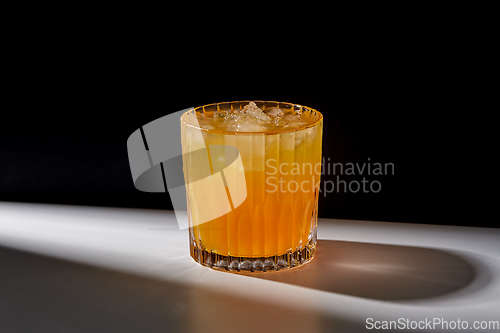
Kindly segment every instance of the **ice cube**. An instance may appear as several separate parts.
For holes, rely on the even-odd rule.
[[[242,110],[229,113],[225,114],[224,117],[222,126],[225,126],[228,131],[249,132],[257,132],[264,131],[265,127],[264,125],[269,123],[273,120],[270,116],[265,114],[254,102],[249,102]]]
[[[284,113],[280,108],[276,107],[272,107],[266,110],[266,114],[273,117],[279,116],[283,116],[284,114]]]
[[[317,126],[306,129],[306,135],[307,143],[312,143],[314,140],[317,134]]]
[[[257,119],[264,121],[269,122],[272,120],[270,116],[266,114],[259,108],[257,106],[254,102],[251,102],[245,106],[241,111]]]
[[[295,146],[300,145],[302,143],[306,136],[306,130],[301,130],[296,132],[295,133]]]
[[[285,122],[289,122],[289,123],[297,121],[301,120],[300,119],[300,117],[294,114],[288,114],[284,116],[283,119]]]
[[[262,126],[258,124],[254,123],[241,123],[236,126],[235,131],[248,132],[260,132],[265,130],[266,129]]]
[[[274,126],[278,127],[280,126],[282,122],[282,118],[280,116],[276,116],[273,120],[272,122],[274,125]]]
[[[240,112],[234,112],[227,115],[224,119],[224,124],[227,130],[231,131],[250,132],[256,132],[263,131],[264,127],[261,124],[263,123],[259,120],[246,113]]]
[[[307,125],[307,122],[303,121],[298,120],[300,121],[295,121],[288,124],[289,126],[287,127],[296,128],[301,127]]]

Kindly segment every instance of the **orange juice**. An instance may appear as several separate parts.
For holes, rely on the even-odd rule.
[[[319,184],[321,171],[322,115],[313,109],[291,103],[256,101],[243,101],[212,104],[197,108],[181,118],[184,161],[184,173],[187,186],[189,226],[191,256],[200,263],[213,268],[234,271],[267,271],[295,267],[309,261],[315,253]],[[225,146],[236,147],[239,155],[237,160],[225,168],[215,165],[222,159],[228,159],[215,148]],[[185,153],[206,148],[208,164],[194,158]],[[205,178],[204,182],[192,182],[193,179],[200,179],[203,172],[214,179]],[[192,120],[195,115],[198,124],[192,124]]]

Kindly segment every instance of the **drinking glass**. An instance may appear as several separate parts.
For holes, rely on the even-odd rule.
[[[310,261],[316,253],[318,198],[321,169],[323,116],[319,112],[309,107],[291,103],[270,101],[252,101],[264,111],[278,107],[283,111],[298,114],[309,123],[299,128],[287,127],[278,130],[258,132],[237,132],[217,130],[212,127],[192,124],[197,114],[212,116],[243,109],[250,101],[234,101],[206,105],[195,108],[183,114],[181,121],[183,160],[183,168],[187,192],[190,252],[193,259],[203,265],[216,269],[237,272],[259,272],[274,271],[299,266]]]

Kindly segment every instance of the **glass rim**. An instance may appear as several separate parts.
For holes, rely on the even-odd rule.
[[[195,107],[189,110],[182,114],[181,120],[184,124],[188,126],[205,132],[217,134],[232,135],[250,135],[263,134],[268,135],[275,134],[296,132],[317,126],[323,119],[323,115],[318,111],[310,107],[294,103],[286,102],[271,101],[257,100],[243,100],[239,101],[229,101],[225,102],[211,103],[201,106]],[[185,120],[185,116],[190,112],[201,110],[204,112],[206,107],[211,107],[218,106],[221,104],[251,103],[249,102],[260,103],[277,103],[277,105],[286,104],[294,107],[298,107],[307,111],[315,112],[319,117],[318,119],[311,123],[297,128],[284,129],[280,130],[272,131],[242,132],[210,129],[206,129],[192,124]],[[241,105],[240,108],[241,111]]]

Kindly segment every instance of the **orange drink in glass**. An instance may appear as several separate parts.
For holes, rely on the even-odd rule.
[[[181,118],[184,177],[187,185],[187,193],[190,249],[193,259],[203,265],[219,270],[258,272],[274,271],[299,266],[311,260],[315,252],[319,186],[321,171],[321,159],[323,118],[319,112],[311,108],[291,103],[267,101],[236,101],[205,105],[186,112]],[[200,154],[188,154],[196,151]]]

